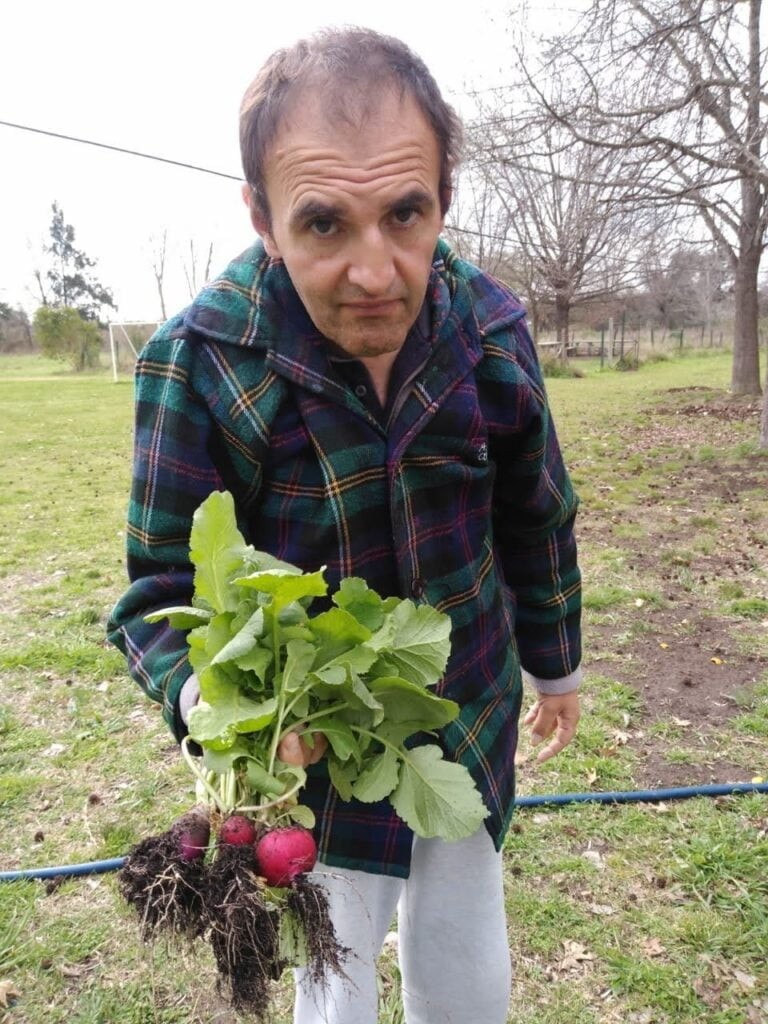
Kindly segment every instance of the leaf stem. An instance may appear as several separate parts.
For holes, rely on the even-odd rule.
[[[279,797],[272,801],[255,806],[245,806],[238,809],[246,812],[260,812],[280,805],[284,803],[297,793],[302,787],[304,783],[300,781],[291,789]]]
[[[306,725],[315,719],[329,715],[334,714],[339,711],[344,710],[350,706],[348,702],[344,701],[334,705],[329,705],[314,713],[303,718],[301,724]],[[295,730],[296,723],[283,728],[278,740],[282,741],[290,732]],[[312,687],[308,687],[306,690],[299,694],[295,700],[285,709],[285,716],[291,711],[294,705],[303,694]],[[303,728],[302,732],[309,731]]]
[[[273,683],[276,688],[279,684],[278,694],[278,703],[273,738],[270,746],[267,770],[269,774],[273,774],[285,713],[285,694],[281,670],[278,611],[273,598],[272,607],[272,635],[274,662],[274,670]]]
[[[182,740],[180,745],[182,754],[188,766],[194,775],[209,795],[217,809],[223,813],[226,809],[222,804],[222,799],[220,795],[210,783],[205,772],[201,770],[192,754],[189,752],[189,736],[185,736]]]

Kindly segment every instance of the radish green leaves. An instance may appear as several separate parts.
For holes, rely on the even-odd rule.
[[[307,776],[302,768],[278,760],[279,741],[295,729],[310,743],[313,732],[326,736],[328,773],[341,798],[372,802],[389,798],[395,810],[419,836],[459,839],[477,830],[487,813],[467,769],[444,759],[439,745],[428,742],[406,747],[408,738],[439,729],[457,717],[459,706],[430,692],[443,674],[450,650],[450,619],[429,606],[380,596],[360,578],[345,578],[331,598],[333,607],[314,616],[309,613],[313,599],[328,594],[322,570],[307,574],[246,544],[237,527],[232,495],[216,491],[196,511],[189,543],[195,571],[193,607],[164,609],[147,617],[153,622],[166,617],[174,628],[188,630],[189,660],[199,680],[201,700],[189,715],[189,736],[202,746],[206,788],[224,811],[249,804],[307,824],[311,812],[299,804],[297,795]]]

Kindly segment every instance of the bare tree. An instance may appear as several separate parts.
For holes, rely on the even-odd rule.
[[[190,299],[194,299],[201,285],[205,283],[209,278],[213,252],[213,241],[209,245],[207,255],[203,272],[202,279],[198,281],[197,273],[198,267],[198,257],[194,240],[190,239],[189,243],[190,259],[189,265],[185,260],[183,264],[186,281]]]
[[[760,376],[757,319],[758,273],[768,225],[768,170],[763,151],[768,119],[765,82],[766,56],[760,45],[760,0],[593,0],[574,33],[550,42],[549,63],[568,83],[568,90],[551,103],[540,89],[541,99],[576,141],[623,153],[635,176],[634,193],[643,200],[675,207],[679,212],[694,211],[732,267],[735,305],[732,392],[739,394],[760,393]],[[536,89],[537,74],[530,73],[531,86]]]
[[[487,175],[475,173],[471,164],[465,168],[458,181],[451,207],[451,220],[446,225],[444,234],[460,257],[470,260],[490,274],[502,277],[509,253],[509,215],[498,202]]]
[[[164,295],[164,282],[165,266],[167,247],[167,240],[168,230],[164,229],[161,237],[151,239],[152,251],[152,267],[160,301],[162,320],[168,320]]]
[[[641,261],[639,306],[651,321],[670,329],[692,324],[711,326],[713,313],[724,305],[726,297],[732,286],[730,270],[719,251],[690,245],[681,245],[670,252],[667,248],[659,249],[650,244],[644,252]]]
[[[510,243],[521,264],[519,273],[526,279],[529,296],[549,297],[554,305],[556,333],[561,354],[566,351],[572,305],[579,301],[616,290],[625,282],[631,263],[626,259],[635,245],[640,214],[636,207],[622,201],[627,176],[624,155],[576,141],[552,116],[548,108],[536,94],[522,93],[519,88],[496,92],[491,103],[478,99],[479,115],[469,131],[471,164],[490,186],[505,216]]]

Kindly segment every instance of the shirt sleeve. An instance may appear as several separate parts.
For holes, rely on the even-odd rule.
[[[514,327],[513,351],[517,374],[514,414],[506,418],[514,420],[514,429],[496,436],[494,443],[497,474],[494,490],[494,535],[515,614],[516,636],[522,667],[542,693],[561,693],[577,687],[581,676],[581,574],[578,566],[574,524],[578,501],[567,472],[552,420],[534,344],[522,319]]]
[[[173,320],[147,344],[137,363],[133,476],[127,523],[127,566],[130,585],[113,610],[107,626],[108,637],[126,656],[130,674],[148,696],[162,704],[164,718],[178,740],[187,732],[177,705],[181,688],[191,673],[185,632],[172,629],[165,621],[149,624],[144,619],[149,612],[176,605],[189,604],[193,593],[193,568],[189,560],[189,541],[193,512],[208,494],[222,485],[209,454],[211,419],[208,409],[191,385],[191,342],[172,336]]]

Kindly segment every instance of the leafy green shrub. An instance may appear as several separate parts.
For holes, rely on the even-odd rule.
[[[637,371],[640,367],[640,360],[636,353],[626,353],[618,359],[614,365],[614,369],[624,372],[627,371]]]
[[[79,371],[98,366],[101,347],[101,338],[97,323],[84,319],[78,310],[70,307],[61,307],[41,306],[36,312],[34,319],[34,333],[44,356],[69,362],[74,370]]]
[[[540,361],[541,368],[544,376],[551,378],[583,378],[585,374],[581,370],[571,364],[571,363],[552,356],[545,356]]]

